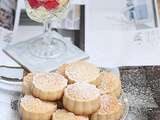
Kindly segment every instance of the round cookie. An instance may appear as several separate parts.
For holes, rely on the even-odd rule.
[[[52,118],[52,120],[89,120],[89,118],[87,117],[82,116],[78,116],[73,113],[67,111],[63,109],[59,110],[57,110],[57,111],[53,113]]]
[[[32,88],[32,93],[34,96],[39,98],[43,100],[52,101],[58,100],[62,98],[64,91],[65,87],[66,88],[68,80],[66,79],[61,75],[57,73],[41,73],[43,74],[38,74],[33,77],[32,85],[31,90]]]
[[[64,64],[62,65],[57,69],[56,73],[58,73],[64,76],[65,78],[66,76],[65,77],[65,72],[66,68],[70,65],[68,64]]]
[[[101,97],[101,106],[99,110],[93,114],[91,116],[91,120],[120,120],[121,117],[123,113],[123,106],[118,100],[115,96],[104,95],[102,96]]]
[[[21,116],[23,120],[50,120],[52,116],[53,112],[55,112],[57,108],[57,105],[55,103],[51,102],[46,102],[32,96],[28,95],[24,96],[21,100],[20,105],[20,110]]]
[[[23,79],[22,86],[22,91],[23,95],[31,95],[32,94],[31,90],[31,86],[33,78],[33,73],[31,73],[27,74]]]
[[[75,62],[66,67],[65,74],[69,80],[69,83],[82,82],[82,81],[85,82],[90,83],[96,85],[100,84],[99,83],[99,80],[97,79],[100,74],[100,70],[94,65],[85,61],[77,61],[79,62]]]
[[[106,94],[113,95],[117,97],[121,97],[120,96],[122,92],[121,80],[117,76],[110,72],[102,72],[98,78],[96,78],[100,80],[100,84],[96,87],[99,88],[102,94]]]
[[[75,84],[68,85],[66,89],[65,90],[63,98],[63,102],[64,108],[65,108],[70,111],[76,114],[81,115],[88,115],[93,113],[97,111],[100,106],[100,95],[99,91],[96,87],[96,86],[86,83],[73,83]]]

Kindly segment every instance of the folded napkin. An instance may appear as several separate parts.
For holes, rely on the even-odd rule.
[[[9,79],[14,80],[21,80],[23,77],[24,70],[21,68],[6,67],[5,67],[0,67],[0,76],[1,78],[9,80]]]
[[[7,43],[6,42],[2,40],[2,37],[0,40],[0,76],[1,78],[12,79],[16,79],[21,80],[23,77],[23,72],[24,72],[23,68],[12,59],[7,55],[4,53],[2,49],[5,47],[6,47]]]

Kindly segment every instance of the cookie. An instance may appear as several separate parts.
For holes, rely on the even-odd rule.
[[[31,90],[32,90],[32,94],[36,97],[37,97],[43,100],[51,101],[60,100],[62,98],[64,91],[65,87],[66,88],[68,80],[66,79],[61,75],[57,73],[41,73],[43,74],[38,74],[33,77],[32,85]]]
[[[79,62],[75,62],[66,67],[65,74],[69,80],[69,83],[82,82],[86,82],[92,84],[97,85],[99,84],[99,80],[97,79],[100,74],[100,70],[94,65],[85,61],[77,61]]]
[[[97,111],[100,106],[100,95],[99,91],[96,87],[96,86],[86,83],[73,83],[75,84],[68,85],[66,89],[65,90],[63,98],[63,102],[64,108],[65,108],[70,111],[76,114],[81,115],[88,115],[93,113]]]
[[[34,97],[30,95],[28,95],[24,96],[21,100],[20,105],[20,110],[21,116],[23,120],[50,120],[52,116],[53,112],[55,112],[57,108],[57,107],[56,103],[50,102],[46,102]]]

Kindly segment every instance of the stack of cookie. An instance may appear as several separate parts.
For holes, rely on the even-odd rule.
[[[49,119],[56,120],[90,120],[88,119],[95,120],[120,120],[123,113],[123,106],[118,99],[121,95],[122,90],[121,86],[121,82],[117,76],[110,72],[100,72],[100,69],[96,66],[92,64],[85,61],[78,61],[73,63],[60,66],[58,70],[54,73],[30,73],[24,77],[23,86],[23,92],[24,96],[21,100],[20,105],[20,110],[21,116],[23,120],[51,120]]]

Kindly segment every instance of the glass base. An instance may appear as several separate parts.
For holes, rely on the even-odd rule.
[[[46,39],[48,38],[46,37],[45,39],[44,37],[43,35],[39,37],[35,37],[32,41],[33,42],[30,42],[28,46],[29,50],[30,53],[34,56],[39,58],[50,59],[56,58],[59,57],[65,53],[66,49],[66,45],[65,45],[64,41],[63,41],[59,39],[54,37]]]

